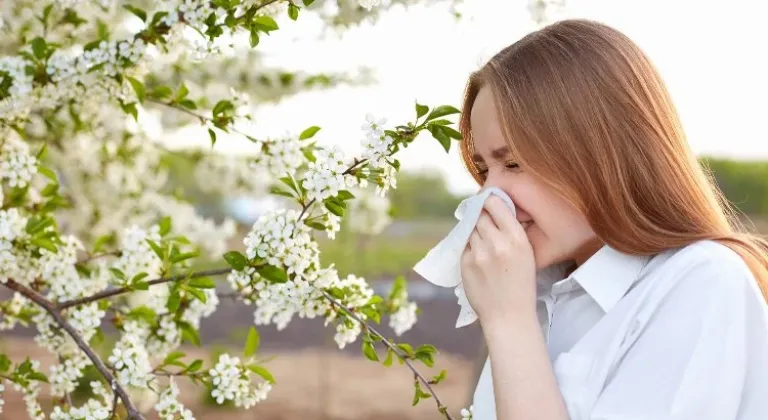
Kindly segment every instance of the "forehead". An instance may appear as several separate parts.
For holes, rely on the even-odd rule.
[[[504,158],[504,156],[499,156],[499,150],[504,155],[509,154],[508,146],[502,131],[492,91],[487,87],[483,87],[478,93],[471,110],[470,118],[473,150],[473,155],[476,160],[498,159]]]

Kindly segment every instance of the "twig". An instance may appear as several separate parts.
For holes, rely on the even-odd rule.
[[[96,368],[112,387],[114,392],[122,401],[128,413],[128,419],[145,419],[142,415],[133,405],[127,393],[108,370],[102,361],[89,346],[85,343],[80,335],[69,322],[62,317],[59,308],[53,303],[35,291],[19,283],[12,279],[8,279],[4,285],[10,289],[18,292],[34,302],[45,310],[56,322],[61,328],[65,330],[76,343],[81,350],[87,355]]]
[[[401,354],[400,350],[375,329],[364,321],[357,315],[325,291],[324,289],[322,292],[325,298],[330,301],[333,305],[337,306],[345,312],[351,317],[372,333],[379,337],[387,347],[395,353],[408,367],[417,379],[423,383],[429,392],[434,398],[440,412],[449,420],[453,420],[453,419],[446,406],[444,406],[435,392],[432,388],[429,381],[422,376],[405,355]]]
[[[96,259],[105,257],[110,256],[120,256],[120,251],[110,251],[112,252],[107,252],[96,254],[90,255],[85,258],[81,260],[77,262],[81,264],[83,263],[87,263]]]
[[[126,293],[134,290],[129,287],[123,287],[97,293],[93,295],[82,298],[66,301],[59,304],[57,308],[59,310],[65,309],[74,306],[88,303],[110,297]],[[183,274],[167,277],[152,280],[147,282],[149,286],[169,282],[195,278],[225,274],[230,272],[232,268],[220,268],[192,273]]]

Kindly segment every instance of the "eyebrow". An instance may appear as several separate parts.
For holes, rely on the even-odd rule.
[[[491,152],[491,157],[496,160],[503,160],[510,155],[509,147],[505,146],[496,149]],[[477,162],[482,162],[483,160],[479,154],[475,153],[472,157]]]

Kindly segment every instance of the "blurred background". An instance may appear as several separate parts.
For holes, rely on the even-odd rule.
[[[318,141],[341,146],[349,155],[357,152],[362,135],[359,128],[368,112],[396,123],[413,119],[413,103],[460,105],[466,77],[496,52],[544,23],[569,16],[597,19],[627,33],[648,53],[666,80],[682,116],[691,147],[714,172],[718,185],[743,215],[744,222],[753,230],[768,235],[768,105],[768,61],[765,54],[768,29],[764,22],[767,5],[751,0],[712,1],[612,0],[463,0],[415,2],[406,6],[385,1],[378,16],[348,25],[327,25],[327,21],[309,13],[293,23],[285,15],[277,19],[282,29],[262,40],[258,49],[259,77],[249,77],[248,70],[223,76],[245,84],[253,103],[253,129],[261,135],[281,135],[288,129],[319,125]],[[356,234],[344,228],[335,241],[322,241],[323,263],[334,262],[342,275],[353,273],[367,279],[379,293],[387,293],[395,276],[403,275],[408,279],[409,297],[420,305],[420,321],[400,339],[414,345],[431,343],[441,351],[432,374],[447,368],[449,378],[435,389],[454,413],[468,405],[480,363],[485,356],[478,325],[454,329],[458,308],[452,291],[431,286],[413,273],[412,266],[454,226],[453,212],[459,201],[477,188],[459,161],[456,148],[446,155],[438,143],[426,137],[399,155],[402,165],[397,188],[391,194],[390,224],[378,235]],[[411,408],[413,378],[403,366],[384,367],[363,358],[358,342],[339,352],[323,322],[296,319],[283,331],[260,326],[262,353],[279,355],[269,364],[277,383],[269,399],[246,412],[218,406],[190,386],[186,402],[200,420],[225,416],[232,419],[412,419],[439,418],[430,399]],[[208,348],[240,347],[253,320],[251,309],[224,301],[214,316],[203,320],[201,338]],[[210,196],[197,190],[199,212],[218,217],[235,217],[243,234],[259,214],[280,204],[268,198]],[[192,124],[173,132],[158,132],[170,148],[209,143],[207,134]],[[242,140],[220,136],[217,146],[223,153],[242,154]],[[20,355],[34,351],[23,338],[6,338],[1,344]],[[190,161],[173,161],[175,182],[184,187]],[[25,418],[23,406],[9,399],[2,418]],[[230,248],[243,248],[238,239]],[[384,324],[381,332],[394,336]],[[142,121],[151,130],[152,120]]]

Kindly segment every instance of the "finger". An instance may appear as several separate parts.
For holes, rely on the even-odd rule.
[[[470,248],[473,250],[478,250],[482,245],[482,239],[479,234],[476,230],[473,230],[470,236],[469,241]]]
[[[476,224],[475,229],[479,234],[481,239],[485,241],[491,240],[495,237],[497,233],[500,233],[498,228],[491,218],[490,214],[483,210]]]
[[[499,229],[505,232],[512,233],[522,229],[522,227],[509,207],[501,198],[491,195],[486,200],[483,207],[490,215],[493,221]]]

